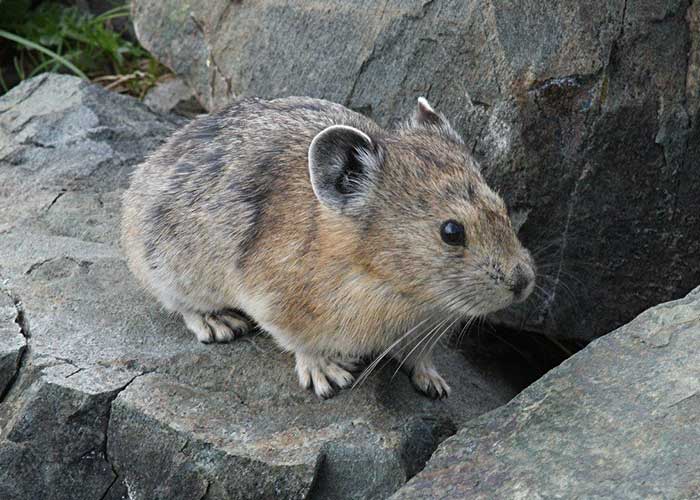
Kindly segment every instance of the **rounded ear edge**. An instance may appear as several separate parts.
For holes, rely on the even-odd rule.
[[[308,150],[307,155],[310,161],[312,157],[312,151],[316,149],[318,142],[330,134],[339,131],[344,131],[359,135],[361,137],[366,141],[369,148],[373,147],[374,143],[371,138],[367,134],[356,128],[348,125],[337,124],[335,125],[330,125],[315,135],[310,144]]]
[[[349,149],[364,150],[372,153],[377,145],[368,134],[352,126],[339,124],[329,126],[317,133],[310,143],[307,153],[309,175],[312,188],[318,200],[327,206],[342,210],[348,201],[342,194],[335,189],[338,185],[338,179],[344,175],[345,160],[344,155]],[[324,146],[328,151],[323,151]]]

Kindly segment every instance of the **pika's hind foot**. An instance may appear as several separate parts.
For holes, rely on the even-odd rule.
[[[194,333],[199,341],[205,343],[210,343],[214,342],[223,343],[229,342],[247,333],[250,328],[248,321],[242,316],[230,310],[216,312],[203,314],[199,313],[183,313],[183,318],[188,329]]]
[[[334,387],[341,389],[349,387],[354,381],[354,376],[347,369],[352,369],[355,365],[352,361],[346,362],[321,356],[316,356],[299,353],[295,353],[296,361],[296,370],[300,385],[306,389],[313,387],[315,394],[321,398],[326,399],[332,397],[335,393]]]

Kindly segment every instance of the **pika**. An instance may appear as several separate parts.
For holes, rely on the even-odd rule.
[[[379,353],[401,360],[416,389],[433,398],[447,397],[451,389],[435,368],[431,352],[440,334],[457,320],[484,315],[527,298],[535,285],[534,261],[514,233],[504,202],[486,183],[477,164],[447,119],[421,97],[407,123],[388,131],[364,116],[332,102],[302,97],[268,100],[246,98],[187,124],[136,169],[123,199],[122,246],[132,273],[168,310],[179,313],[200,342],[228,342],[249,330],[249,317],[272,336],[283,349],[294,352],[299,383],[324,399],[353,384],[358,360]]]

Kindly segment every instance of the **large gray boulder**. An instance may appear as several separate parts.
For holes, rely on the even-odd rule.
[[[25,82],[0,99],[0,390],[0,499],[98,499],[365,498],[386,498],[421,468],[437,445],[465,422],[508,401],[516,392],[495,369],[453,352],[441,349],[439,362],[455,390],[448,401],[434,402],[416,393],[402,373],[392,379],[393,366],[373,376],[361,387],[324,402],[298,387],[293,375],[293,360],[263,335],[251,336],[228,345],[203,345],[137,287],[116,244],[120,197],[132,167],[182,123],[155,114],[131,98],[113,94],[69,76],[45,75]]]
[[[450,499],[534,499],[557,498],[638,499],[658,498],[683,500],[700,497],[700,286],[684,298],[649,309],[628,324],[596,341],[528,388],[509,404],[469,423],[453,437],[443,443],[425,468],[391,499],[400,500],[433,498]]]
[[[143,44],[189,83],[204,106],[211,110],[244,95],[275,96],[298,94],[328,98],[368,114],[384,124],[406,117],[419,95],[426,95],[438,109],[448,113],[482,163],[488,178],[504,193],[521,228],[520,236],[536,253],[541,272],[539,297],[514,314],[500,316],[511,325],[574,339],[590,339],[612,330],[649,306],[684,295],[700,280],[700,175],[700,119],[700,3],[686,0],[501,1],[487,0],[291,1],[169,0],[133,0],[135,31]]]

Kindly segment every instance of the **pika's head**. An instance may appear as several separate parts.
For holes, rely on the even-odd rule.
[[[309,147],[309,168],[313,190],[333,224],[334,236],[341,240],[356,268],[380,279],[386,286],[386,300],[392,297],[413,300],[417,306],[470,316],[486,314],[526,299],[534,288],[535,274],[532,258],[517,238],[503,200],[485,182],[474,159],[444,116],[436,112],[425,99],[421,98],[411,119],[405,126],[390,132],[368,132],[344,125],[331,126],[319,133]]]

